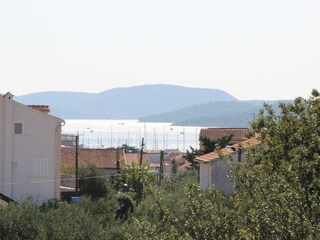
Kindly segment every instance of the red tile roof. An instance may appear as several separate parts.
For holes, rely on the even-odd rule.
[[[140,153],[124,153],[124,161],[126,165],[131,165],[132,163],[139,164],[140,162]],[[142,157],[142,163],[144,164],[148,164],[148,156],[145,152]]]
[[[90,164],[94,164],[95,165],[99,168],[110,169],[116,169],[116,149],[81,149],[83,148],[79,149],[79,166],[86,166]],[[63,148],[62,146],[61,151],[61,155],[62,165],[64,165],[73,168],[75,167],[75,149],[73,148]],[[125,165],[123,152],[119,150],[120,156],[120,164],[121,166]]]
[[[186,160],[185,158],[185,154],[180,154],[170,159],[172,162],[173,160],[179,165],[185,164]]]
[[[97,168],[112,169],[116,169],[116,149],[90,149],[80,148],[79,151],[79,163],[78,161],[79,166],[86,166],[90,164],[94,164]],[[75,148],[61,147],[61,155],[62,165],[73,168],[75,167]],[[130,165],[133,163],[140,164],[140,153],[126,153],[119,149],[120,166]],[[148,158],[147,154],[143,154],[142,164],[148,164]]]
[[[191,163],[187,161],[183,164],[178,166],[178,171],[180,171],[184,170],[192,165],[191,164]]]
[[[200,137],[206,137],[210,139],[211,140],[217,140],[220,138],[233,134],[233,136],[230,143],[231,144],[243,141],[247,139],[245,136],[246,134],[250,132],[250,129],[248,128],[208,128],[204,129],[201,129],[200,132]],[[201,143],[200,145],[200,149],[202,149]]]
[[[234,144],[231,146],[224,148],[219,151],[215,151],[207,154],[196,157],[195,160],[201,162],[209,162],[218,159],[220,159],[221,155],[225,156],[233,153],[239,149],[240,146],[243,149],[260,144],[260,142],[257,138],[253,137],[251,138],[246,140],[239,143]]]
[[[49,106],[47,105],[27,105],[27,106],[39,111],[46,113],[49,113],[50,111]]]

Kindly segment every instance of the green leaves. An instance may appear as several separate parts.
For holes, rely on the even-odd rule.
[[[108,193],[108,188],[107,184],[106,177],[103,173],[102,170],[98,169],[95,165],[89,165],[86,167],[80,168],[80,178],[79,183],[80,191],[80,195],[86,195],[91,197],[92,199],[97,200],[98,198],[105,197]]]
[[[94,220],[91,214],[85,211],[83,207],[75,204],[71,205],[65,203],[60,204],[59,208],[46,209],[46,211],[42,212],[39,207],[30,200],[28,200],[21,206],[15,204],[11,204],[6,207],[0,207],[0,239],[9,240],[13,239],[18,240],[32,240],[55,239],[60,240],[69,239],[73,240],[96,239],[104,239],[105,233],[99,225]]]
[[[107,194],[110,198],[103,198],[93,201],[85,198],[80,204],[70,204],[53,202],[45,204],[41,209],[31,202],[27,202],[21,206],[12,204],[7,207],[0,208],[0,239],[194,239],[318,239],[320,234],[320,93],[314,90],[309,100],[298,98],[291,104],[280,104],[281,112],[277,115],[269,105],[265,105],[256,120],[251,123],[254,133],[260,136],[261,142],[259,146],[245,150],[246,160],[237,164],[230,164],[230,173],[236,191],[229,195],[220,192],[215,189],[203,192],[195,182],[188,183],[188,177],[179,173],[172,177],[165,178],[162,188],[152,187],[154,176],[148,173],[148,167],[135,165],[122,168],[121,173],[115,176],[114,185],[120,193]],[[138,186],[143,186],[144,194],[139,205],[135,206],[131,197],[137,198]],[[99,175],[93,167],[83,172],[83,178]],[[86,182],[88,190],[101,186],[99,181],[95,183]],[[199,150],[191,149],[186,156],[192,160]]]
[[[216,140],[211,140],[207,137],[201,136],[199,139],[203,147],[203,150],[195,149],[194,148],[190,146],[190,150],[187,150],[186,152],[185,159],[189,162],[191,163],[191,167],[195,169],[197,168],[197,163],[194,161],[196,157],[201,155],[209,153],[214,151],[218,148],[222,148],[226,147],[231,140],[233,136],[232,133],[231,135],[222,137],[215,141]]]
[[[147,187],[151,185],[151,184],[155,182],[155,176],[151,173],[148,172],[149,169],[147,165],[144,164],[140,166],[136,164],[131,164],[133,165],[129,166],[122,167],[120,173],[115,175],[114,179],[113,184],[119,192],[129,193],[134,200],[137,200],[137,198],[142,196],[138,196],[139,188],[141,188],[141,190],[145,192]]]
[[[245,237],[255,236],[257,238],[285,239],[289,238],[299,239],[312,238],[317,235],[320,216],[319,205],[320,190],[319,186],[320,178],[320,130],[319,126],[320,118],[320,109],[319,95],[316,91],[308,100],[301,98],[296,98],[293,104],[280,104],[281,113],[277,116],[268,104],[261,111],[256,121],[252,122],[252,129],[260,136],[262,144],[248,153],[247,162],[238,166],[233,176],[233,181],[236,188],[235,199],[235,205],[239,216],[245,220],[240,228]]]

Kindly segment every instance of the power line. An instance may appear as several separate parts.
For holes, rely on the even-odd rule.
[[[42,180],[37,180],[27,181],[4,183],[0,183],[1,186],[9,185],[26,184],[41,183],[52,182],[56,182],[61,181],[61,177],[60,179],[56,179]],[[102,178],[106,178],[109,176],[103,175],[97,175],[99,176],[87,177],[82,177],[78,178],[79,180],[81,179],[85,179]],[[68,180],[72,180],[70,179],[65,179]]]

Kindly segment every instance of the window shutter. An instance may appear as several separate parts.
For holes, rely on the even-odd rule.
[[[35,177],[47,177],[48,175],[48,160],[46,159],[33,159],[32,162],[32,176]]]

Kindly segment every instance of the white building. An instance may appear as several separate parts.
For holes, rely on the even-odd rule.
[[[3,96],[0,95],[0,192],[10,198],[21,203],[27,197],[31,196],[33,200],[41,202],[50,199],[60,197],[61,137],[61,125],[64,121],[48,114],[49,110],[48,106],[37,105],[27,106],[14,101],[12,93],[8,93]]]
[[[229,193],[233,191],[234,189],[232,182],[229,176],[229,167],[226,161],[226,156],[231,156],[233,160],[233,164],[236,164],[238,162],[246,162],[246,149],[253,146],[260,144],[260,141],[254,137],[232,145],[220,150],[221,151],[216,151],[203,155],[196,157],[195,160],[199,165],[199,183],[202,190],[204,190],[215,187],[216,189]]]

